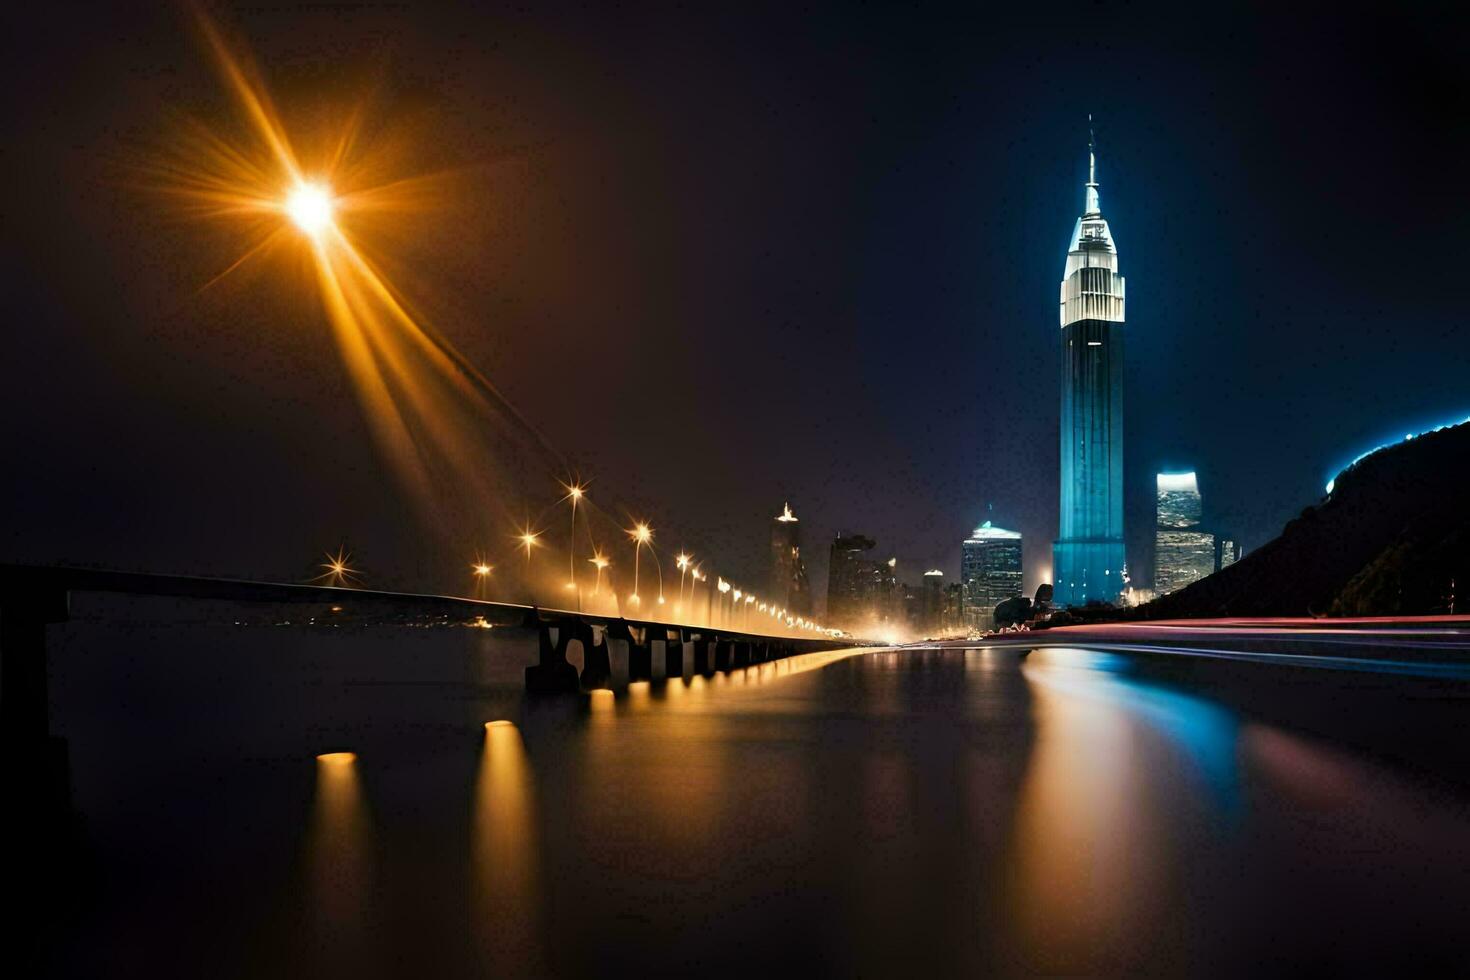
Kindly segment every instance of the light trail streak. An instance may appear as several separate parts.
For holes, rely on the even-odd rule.
[[[1443,663],[1318,655],[1229,650],[1216,648],[1172,646],[1069,639],[1056,642],[1035,642],[1027,644],[1002,644],[1011,647],[1023,646],[1028,649],[1067,650],[1083,649],[1096,651],[1153,654],[1246,662],[1275,665],[1447,679],[1470,679],[1470,663]],[[975,644],[982,648],[993,644]]]

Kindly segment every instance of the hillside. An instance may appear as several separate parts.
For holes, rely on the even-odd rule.
[[[1331,494],[1287,524],[1280,536],[1229,567],[1175,593],[1156,599],[1136,611],[1144,619],[1226,616],[1407,615],[1446,612],[1453,581],[1461,597],[1470,596],[1470,422],[1417,436],[1368,455],[1338,476]],[[1470,601],[1461,598],[1455,611],[1470,610]]]

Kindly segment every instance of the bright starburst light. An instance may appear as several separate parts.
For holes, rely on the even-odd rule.
[[[330,189],[323,184],[314,182],[302,182],[290,191],[284,203],[285,212],[301,231],[316,240],[333,225],[334,200]]]
[[[469,170],[407,171],[424,150],[384,113],[370,113],[368,103],[324,105],[312,118],[330,120],[293,132],[267,90],[263,74],[201,9],[198,26],[237,110],[234,119],[189,120],[138,169],[186,215],[228,225],[239,238],[239,252],[207,285],[212,286],[248,264],[269,261],[288,267],[304,265],[374,439],[396,476],[426,512],[442,511],[447,487],[467,500],[504,500],[508,476],[497,471],[494,452],[528,449],[543,461],[560,463],[559,455],[497,391],[489,380],[421,317],[383,270],[392,244],[383,234],[401,234],[410,216],[446,205]],[[524,472],[525,456],[514,473]]]

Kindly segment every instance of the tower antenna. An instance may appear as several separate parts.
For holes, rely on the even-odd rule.
[[[1095,133],[1092,114],[1088,113],[1089,142],[1089,173],[1086,188],[1086,199],[1085,214],[1100,214],[1100,207],[1095,169]]]

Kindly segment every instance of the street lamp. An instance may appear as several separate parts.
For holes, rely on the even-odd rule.
[[[517,539],[525,550],[527,561],[527,566],[529,570],[530,559],[533,547],[539,546],[539,532],[532,531],[528,525],[517,537]]]
[[[640,563],[641,549],[651,543],[653,530],[644,522],[638,522],[635,527],[626,531],[635,543],[635,580],[630,602],[636,606],[641,600],[639,595]]]
[[[676,565],[680,571],[679,609],[684,601],[685,582],[692,560],[690,555],[682,552],[676,557]]]
[[[596,568],[597,574],[593,595],[595,596],[599,594],[604,570],[608,567],[610,563],[606,557],[600,552],[595,552],[593,558],[589,559],[589,563],[593,563]]]
[[[326,579],[331,585],[340,587],[351,584],[353,577],[357,575],[357,570],[351,567],[351,554],[345,551],[345,547],[340,547],[335,555],[329,552],[325,554],[326,560],[321,566],[326,570],[320,578]]]
[[[476,580],[476,591],[477,597],[483,600],[487,598],[486,589],[488,578],[493,571],[493,566],[485,562],[481,559],[472,564],[471,568]]]
[[[584,484],[572,483],[562,485],[567,494],[562,498],[571,502],[571,515],[569,545],[569,578],[566,588],[570,590],[576,590],[575,559],[575,530],[577,510],[578,505],[585,495],[586,488]]]

